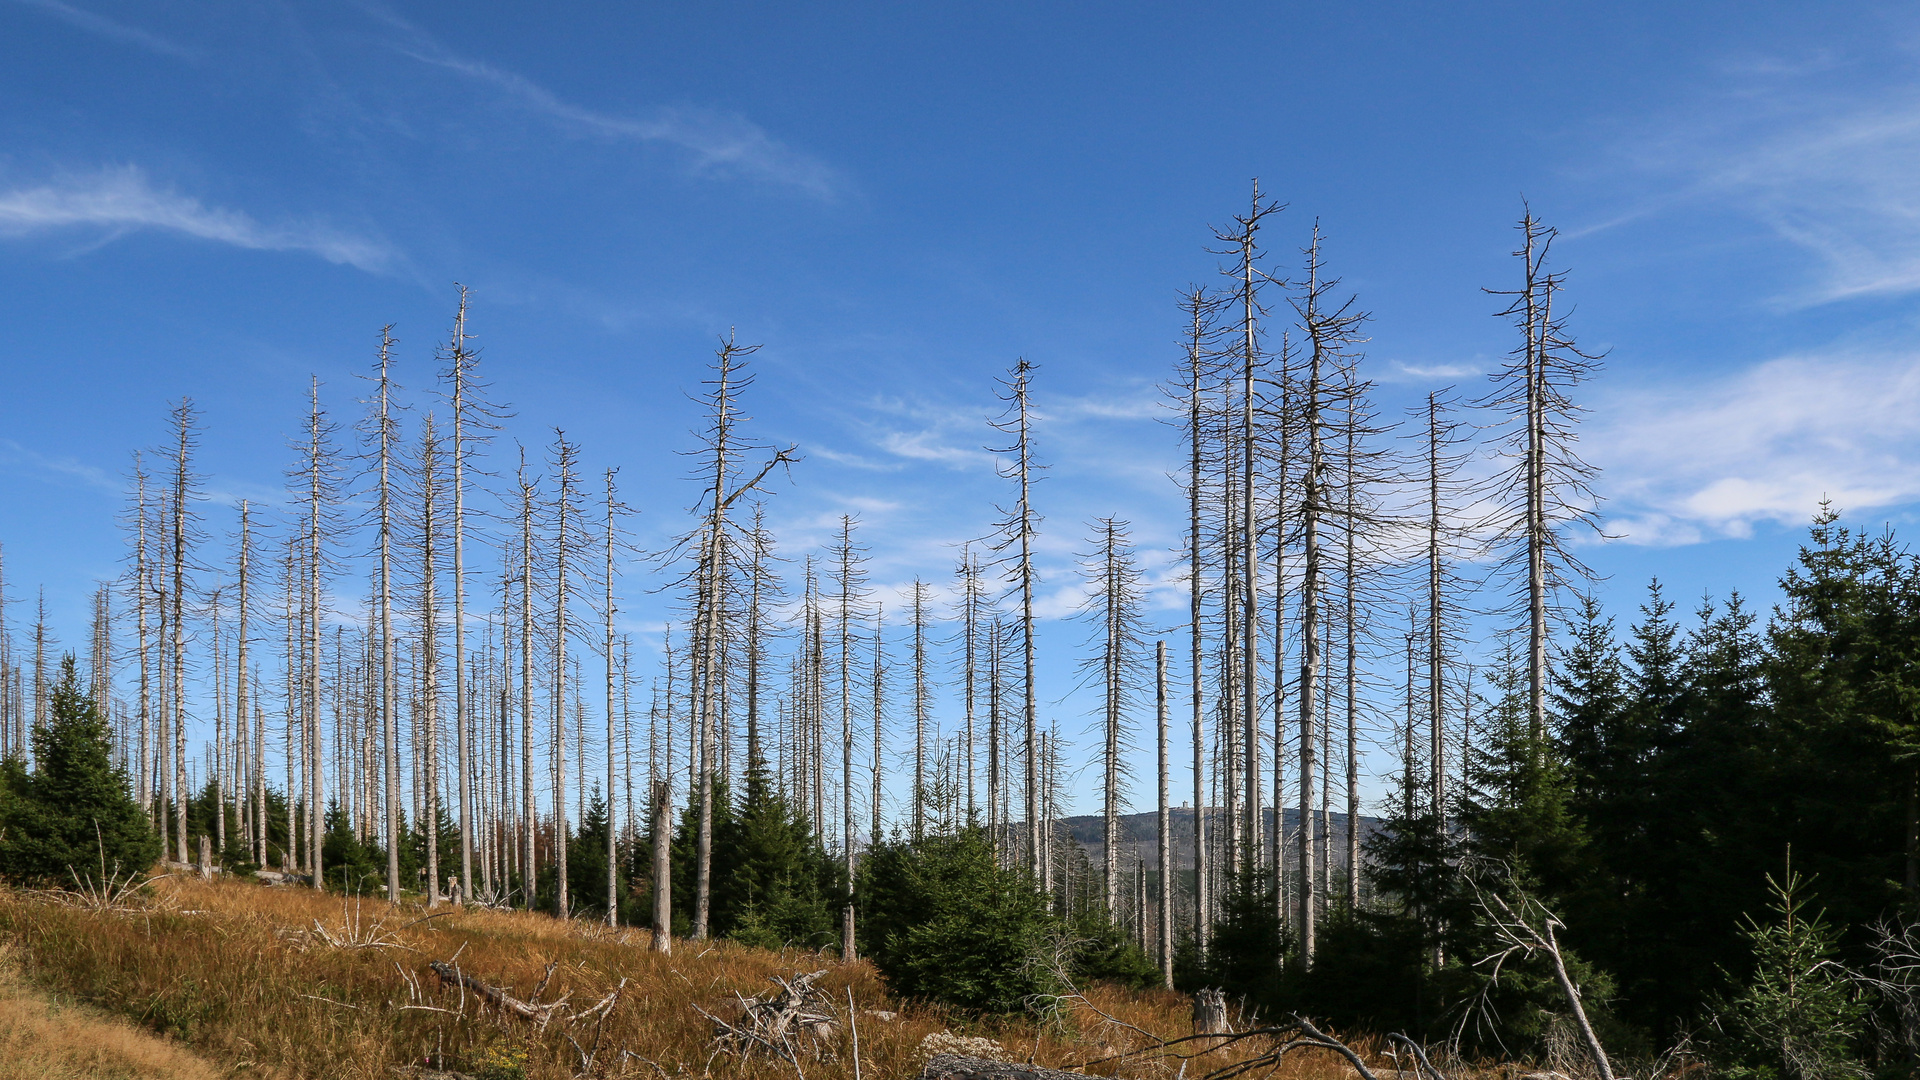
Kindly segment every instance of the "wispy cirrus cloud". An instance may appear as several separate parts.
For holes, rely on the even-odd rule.
[[[307,252],[331,262],[379,273],[394,265],[397,255],[386,243],[321,225],[266,225],[240,211],[206,205],[193,197],[155,186],[138,167],[125,166],[57,179],[39,185],[0,190],[0,235],[24,235],[65,229],[90,228],[105,230],[107,240],[131,231],[149,229],[173,232],[245,249]]]
[[[1592,456],[1603,467],[1610,498],[1607,529],[1630,543],[1662,546],[1749,535],[1757,524],[1805,522],[1824,498],[1851,516],[1920,501],[1920,355],[1891,353],[1789,355],[1712,382],[1634,392],[1607,403],[1596,415],[1617,418],[1587,433]]]
[[[403,55],[497,89],[510,101],[576,136],[672,146],[686,154],[693,172],[742,176],[791,187],[822,200],[836,199],[847,186],[839,172],[817,157],[786,145],[750,120],[733,112],[692,106],[657,106],[633,115],[609,113],[574,104],[525,76],[452,52],[403,20],[383,14],[383,20],[407,33],[411,41],[397,48]]]
[[[1682,104],[1680,111],[1639,127],[1611,149],[1611,157],[1651,184],[1634,201],[1606,219],[1566,234],[1572,238],[1643,220],[1709,211],[1731,211],[1746,216],[1818,260],[1807,286],[1784,299],[1791,306],[1816,305],[1853,297],[1905,295],[1920,290],[1920,81],[1860,81],[1857,66],[1823,55],[1807,60],[1748,60],[1725,67],[1720,81]],[[1899,70],[1909,70],[1912,58],[1904,56]]]
[[[15,0],[20,4],[40,10],[79,29],[120,43],[134,46],[157,54],[185,60],[197,59],[199,53],[152,32],[116,21],[57,0]]]
[[[28,448],[11,439],[0,439],[0,468],[53,480],[64,485],[77,485],[99,491],[119,493],[123,486],[119,481],[98,467],[64,456],[50,456]]]

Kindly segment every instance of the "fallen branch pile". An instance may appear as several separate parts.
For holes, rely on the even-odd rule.
[[[749,1056],[761,1050],[797,1064],[802,1047],[812,1056],[819,1057],[822,1041],[832,1036],[838,1020],[831,999],[815,985],[827,972],[822,970],[789,978],[768,977],[780,990],[775,996],[750,998],[735,993],[742,1013],[738,1021],[730,1023],[695,1005],[695,1009],[713,1023],[715,1051]]]
[[[1382,1080],[1355,1049],[1296,1014],[1277,1024],[1255,1027],[1238,1033],[1200,1033],[1162,1041],[1161,1045],[1084,1063],[1083,1069],[1110,1062],[1156,1057],[1173,1059],[1185,1062],[1253,1040],[1266,1041],[1266,1051],[1205,1073],[1201,1080],[1228,1080],[1256,1070],[1278,1069],[1287,1054],[1302,1050],[1324,1050],[1341,1056],[1362,1080]],[[1447,1080],[1431,1063],[1420,1045],[1398,1033],[1387,1036],[1389,1043],[1407,1048],[1416,1067],[1411,1073],[1412,1080]],[[1407,1080],[1409,1072],[1400,1070],[1397,1075]]]

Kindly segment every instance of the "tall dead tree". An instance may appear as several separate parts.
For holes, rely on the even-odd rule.
[[[322,704],[321,656],[324,586],[328,576],[334,505],[337,489],[337,464],[332,443],[335,427],[320,406],[317,377],[310,383],[310,401],[294,478],[301,488],[299,498],[304,505],[299,527],[300,562],[304,577],[302,602],[303,686],[304,836],[307,846],[307,867],[314,890],[324,889],[322,845],[324,825],[323,806],[325,783],[321,728]]]
[[[1325,278],[1320,250],[1321,238],[1317,224],[1307,254],[1306,280],[1296,303],[1309,348],[1306,378],[1300,401],[1301,420],[1306,446],[1299,514],[1303,553],[1302,577],[1299,585],[1301,661],[1297,693],[1299,720],[1299,870],[1296,927],[1302,968],[1311,968],[1317,944],[1316,916],[1321,882],[1314,805],[1321,739],[1326,728],[1320,682],[1324,664],[1325,572],[1322,528],[1338,517],[1339,504],[1330,498],[1328,436],[1337,428],[1342,400],[1352,389],[1341,385],[1340,370],[1351,363],[1351,348],[1361,340],[1359,330],[1367,316],[1356,309],[1351,298],[1334,306],[1328,297],[1339,281]]]
[[[973,821],[978,813],[976,796],[977,768],[977,714],[983,621],[987,600],[982,567],[969,542],[963,549],[956,573],[960,583],[960,619],[964,737],[964,763],[967,813],[969,821]],[[997,771],[992,771],[989,783],[986,818],[989,831],[997,846],[1001,841],[998,833],[997,804]],[[989,754],[997,768],[997,745],[990,745]]]
[[[1204,401],[1205,386],[1211,374],[1217,318],[1224,301],[1196,286],[1181,296],[1181,310],[1188,320],[1185,353],[1177,394],[1183,410],[1188,447],[1188,467],[1184,484],[1188,497],[1189,523],[1185,540],[1188,560],[1191,731],[1193,742],[1193,836],[1195,883],[1193,936],[1196,955],[1204,960],[1210,936],[1211,908],[1206,767],[1206,746],[1204,686],[1206,559],[1207,542],[1203,529],[1207,425]]]
[[[1240,314],[1237,335],[1239,429],[1236,433],[1239,474],[1229,489],[1239,496],[1233,523],[1238,527],[1228,543],[1238,557],[1229,559],[1229,572],[1238,571],[1238,607],[1233,623],[1241,639],[1233,651],[1238,664],[1237,698],[1232,708],[1241,734],[1246,847],[1242,871],[1252,876],[1264,863],[1264,815],[1261,808],[1259,639],[1260,635],[1260,530],[1256,468],[1260,438],[1256,384],[1264,367],[1260,324],[1266,313],[1259,295],[1270,279],[1260,265],[1259,231],[1266,218],[1282,211],[1285,206],[1270,200],[1263,203],[1257,179],[1253,182],[1250,208],[1246,214],[1236,216],[1232,230],[1215,232],[1216,241],[1227,246],[1216,251],[1234,256],[1237,264],[1224,271],[1234,280],[1235,293],[1232,299]]]
[[[168,660],[171,689],[170,713],[174,730],[174,762],[171,771],[175,779],[174,819],[176,860],[187,862],[186,821],[188,794],[185,788],[186,720],[184,594],[189,585],[187,574],[192,543],[199,537],[191,504],[200,498],[198,477],[192,472],[192,455],[198,444],[199,429],[192,400],[184,398],[172,409],[171,424],[173,429],[172,470],[167,503],[170,583],[168,593]]]
[[[519,494],[518,521],[518,586],[519,708],[521,723],[521,813],[521,883],[526,907],[531,910],[536,902],[537,858],[536,841],[537,827],[533,759],[534,732],[533,728],[534,676],[535,547],[534,524],[538,496],[537,482],[528,472],[524,448],[521,448],[516,482]]]
[[[1517,226],[1523,241],[1513,255],[1523,263],[1519,289],[1485,291],[1512,299],[1499,316],[1512,320],[1523,336],[1505,365],[1490,376],[1496,387],[1481,403],[1509,417],[1501,449],[1512,465],[1492,478],[1488,498],[1500,506],[1494,530],[1496,546],[1507,549],[1506,568],[1515,580],[1528,631],[1527,673],[1530,739],[1537,749],[1544,741],[1550,636],[1557,596],[1568,586],[1591,577],[1591,572],[1564,544],[1568,526],[1584,525],[1597,531],[1597,498],[1591,485],[1598,471],[1579,456],[1577,424],[1583,410],[1574,400],[1573,391],[1597,370],[1600,355],[1582,352],[1567,330],[1565,314],[1554,314],[1554,300],[1563,287],[1566,274],[1547,270],[1550,249],[1557,232],[1534,217],[1528,208]]]
[[[578,449],[557,427],[549,461],[555,478],[554,531],[550,549],[553,556],[553,621],[551,633],[553,652],[552,716],[553,720],[553,854],[556,873],[556,915],[565,920],[570,914],[567,848],[571,826],[566,789],[568,750],[566,734],[568,674],[568,642],[573,629],[567,606],[578,570],[574,556],[584,542],[578,471]],[[584,746],[577,749],[584,758]]]
[[[869,843],[878,843],[882,835],[884,741],[886,701],[886,675],[883,636],[884,615],[883,605],[876,603],[873,611],[872,662],[870,692],[872,735],[869,807],[870,826]]]
[[[608,926],[618,926],[618,899],[619,865],[617,841],[619,829],[614,796],[618,775],[614,751],[616,714],[615,695],[615,585],[618,536],[617,516],[626,508],[618,499],[615,483],[616,470],[610,468],[605,471],[604,574],[604,652],[606,663],[605,697],[606,703],[606,757],[608,833],[607,842],[607,866]],[[628,824],[631,819],[631,800],[629,796]]]
[[[715,743],[718,725],[719,685],[726,676],[721,666],[722,612],[730,582],[728,562],[732,536],[731,510],[740,499],[757,490],[774,468],[788,466],[798,459],[793,446],[773,451],[756,472],[748,476],[741,461],[747,452],[768,449],[743,440],[735,430],[747,418],[739,411],[738,397],[753,381],[744,371],[745,362],[760,346],[739,344],[731,333],[721,340],[701,402],[709,411],[698,455],[706,460],[702,520],[692,536],[682,541],[696,544],[694,615],[689,681],[692,686],[696,743],[694,787],[699,809],[692,937],[704,941],[709,933],[713,815],[713,778],[718,764]]]
[[[1173,909],[1174,903],[1170,798],[1171,760],[1169,754],[1168,721],[1167,651],[1165,640],[1159,640],[1155,647],[1155,686],[1157,749],[1157,860],[1158,896],[1157,955],[1163,987],[1172,990],[1174,952],[1173,931]]]
[[[855,960],[855,807],[853,779],[853,749],[852,706],[854,694],[852,675],[853,622],[864,599],[865,575],[862,554],[853,539],[853,518],[843,514],[832,552],[835,565],[836,603],[842,774],[841,796],[842,810],[841,852],[848,886],[847,900],[842,910],[842,959],[847,962]]]
[[[1448,648],[1450,635],[1457,632],[1450,599],[1457,586],[1448,567],[1448,553],[1458,539],[1458,529],[1451,520],[1456,508],[1450,499],[1454,475],[1464,462],[1467,454],[1459,449],[1461,424],[1447,416],[1453,401],[1443,391],[1429,393],[1423,410],[1424,430],[1421,435],[1426,504],[1423,523],[1426,571],[1426,645],[1428,766],[1427,795],[1440,828],[1445,833],[1446,803],[1446,719]]]
[[[375,393],[368,418],[374,448],[376,545],[378,562],[376,574],[377,660],[377,695],[384,778],[382,789],[383,836],[386,855],[386,885],[390,903],[399,904],[401,892],[400,867],[401,828],[398,735],[398,664],[393,622],[393,550],[397,529],[394,489],[395,456],[400,432],[394,413],[392,368],[394,341],[390,324],[382,328],[375,379]]]
[[[1081,613],[1095,624],[1099,652],[1081,666],[1090,675],[1097,671],[1102,685],[1103,866],[1105,917],[1114,921],[1120,910],[1120,816],[1127,794],[1122,760],[1131,747],[1130,707],[1138,687],[1138,666],[1143,645],[1140,625],[1143,596],[1142,574],[1130,540],[1128,522],[1106,517],[1094,522],[1093,550],[1082,558],[1088,587]]]
[[[1021,644],[1025,774],[1024,803],[1029,863],[1045,893],[1053,891],[1052,866],[1044,856],[1040,798],[1034,599],[1037,582],[1032,551],[1040,519],[1031,502],[1032,486],[1043,467],[1035,463],[1033,451],[1034,410],[1030,393],[1035,365],[1020,357],[1000,384],[1005,410],[992,424],[995,430],[1012,437],[1012,444],[991,449],[999,458],[1000,475],[1017,483],[1018,497],[1012,508],[1003,508],[995,550],[1010,558],[1011,589],[1020,596],[1019,636]]]
[[[250,641],[252,536],[250,502],[244,499],[240,503],[239,530],[235,552],[237,589],[236,611],[237,617],[235,675],[235,707],[234,711],[239,760],[245,761],[246,734],[250,719],[249,707],[250,671],[249,649]],[[240,816],[240,823],[247,838],[247,850],[255,850],[254,831],[248,823],[250,816],[243,812]],[[243,806],[253,801],[255,792],[242,787],[236,794],[236,805]],[[260,781],[256,777],[253,785],[256,791]]]
[[[486,385],[477,375],[479,352],[471,346],[467,325],[469,291],[457,282],[458,306],[448,345],[442,357],[450,411],[453,578],[450,589],[453,608],[453,717],[459,810],[461,897],[472,895],[474,829],[473,812],[474,792],[467,743],[471,726],[468,715],[472,705],[466,679],[466,573],[465,554],[468,466],[475,448],[487,441],[504,412],[485,398]]]
[[[151,772],[152,754],[152,661],[149,622],[149,613],[154,587],[148,536],[150,517],[147,475],[142,454],[135,452],[132,473],[134,485],[133,525],[135,540],[135,561],[132,585],[136,625],[136,646],[139,676],[137,709],[138,719],[138,755],[134,770],[135,795],[151,821],[155,817],[154,788]],[[0,679],[8,678],[5,668],[0,668]],[[10,652],[10,634],[6,634]]]
[[[929,720],[930,695],[927,674],[927,607],[929,592],[927,583],[917,578],[913,582],[912,607],[912,637],[914,752],[913,797],[911,820],[912,837],[917,841],[925,836],[925,807],[927,795],[926,762],[926,739]],[[970,756],[971,746],[967,746],[963,756]],[[970,720],[971,700],[967,702]],[[877,828],[874,839],[878,840]]]
[[[417,824],[425,839],[426,889],[429,906],[437,905],[442,898],[440,836],[441,798],[439,710],[441,687],[440,646],[440,596],[438,590],[438,548],[444,528],[438,513],[444,497],[445,480],[440,471],[444,447],[431,411],[422,418],[421,439],[414,473],[418,486],[418,551],[420,559],[417,630],[419,698],[415,712],[421,769],[418,773],[423,799]]]

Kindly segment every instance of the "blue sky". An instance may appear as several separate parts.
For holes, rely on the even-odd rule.
[[[763,343],[750,409],[764,440],[798,443],[807,459],[769,507],[789,556],[806,552],[841,512],[858,513],[882,584],[948,573],[958,540],[982,533],[1004,491],[982,453],[995,375],[1021,355],[1038,363],[1049,589],[1065,590],[1090,517],[1130,517],[1143,546],[1164,551],[1178,538],[1177,435],[1159,422],[1154,388],[1178,357],[1175,291],[1214,273],[1208,229],[1244,206],[1251,178],[1290,207],[1266,234],[1283,269],[1318,219],[1330,267],[1374,314],[1367,360],[1390,414],[1442,384],[1473,391],[1510,342],[1484,287],[1505,287],[1521,198],[1557,227],[1580,341],[1609,353],[1584,434],[1616,540],[1586,550],[1617,608],[1657,573],[1678,598],[1738,588],[1765,601],[1823,493],[1858,523],[1907,525],[1920,498],[1920,373],[1912,340],[1920,272],[1920,26],[1900,5],[1661,4],[1289,5],[410,5],[0,0],[0,537],[15,601],[43,584],[63,638],[79,642],[91,582],[117,574],[123,552],[115,526],[130,451],[160,441],[168,402],[190,394],[206,414],[205,470],[217,499],[275,499],[311,376],[339,420],[351,421],[381,324],[396,323],[403,383],[425,388],[458,280],[474,289],[473,326],[516,436],[538,447],[563,426],[594,468],[618,464],[645,543],[683,528],[692,392],[717,333]],[[1049,631],[1061,693],[1078,629]],[[656,600],[634,598],[630,626],[653,626]]]

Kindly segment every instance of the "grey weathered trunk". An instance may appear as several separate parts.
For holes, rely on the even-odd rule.
[[[615,602],[614,595],[617,497],[614,480],[615,470],[607,469],[605,476],[606,483],[604,631],[606,726],[606,745],[607,870],[608,926],[618,926],[619,893],[618,854],[617,840],[619,825],[614,809],[617,772],[615,753]]]
[[[671,923],[671,783],[662,779],[655,779],[652,788],[652,887],[653,897],[652,920],[652,951],[666,953],[672,952]]]
[[[377,387],[377,511],[379,658],[378,685],[384,776],[382,804],[386,853],[386,884],[390,903],[398,904],[402,893],[399,853],[401,842],[398,731],[398,686],[397,657],[393,629],[392,541],[394,533],[392,483],[394,424],[391,414],[391,351],[394,344],[390,325],[382,328]]]
[[[1157,770],[1157,935],[1158,957],[1163,987],[1172,989],[1174,956],[1171,821],[1170,806],[1170,763],[1168,733],[1167,653],[1165,640],[1156,642],[1155,675]]]

